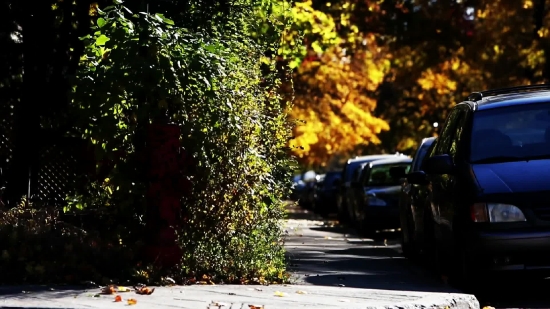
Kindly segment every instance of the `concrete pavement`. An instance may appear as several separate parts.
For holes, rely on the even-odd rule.
[[[291,208],[290,218],[286,225],[288,254],[290,262],[290,270],[294,273],[292,285],[252,286],[222,285],[207,285],[160,287],[151,295],[137,295],[133,292],[121,293],[123,301],[115,304],[113,295],[94,297],[99,289],[84,290],[75,288],[27,287],[14,287],[0,288],[0,308],[41,308],[100,309],[127,306],[126,299],[133,298],[137,300],[135,307],[152,308],[255,308],[276,309],[299,308],[447,308],[479,309],[479,305],[475,297],[450,289],[427,275],[399,255],[399,244],[394,239],[378,240],[363,239],[353,235],[351,231],[334,226],[330,222],[316,221],[312,214],[296,208]]]

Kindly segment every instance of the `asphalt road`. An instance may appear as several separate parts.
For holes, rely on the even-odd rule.
[[[298,208],[291,207],[289,215],[287,249],[290,262],[290,270],[295,274],[294,279],[298,283],[311,285],[330,286],[336,285],[359,288],[391,290],[435,292],[461,292],[447,285],[421,267],[412,263],[402,256],[397,233],[380,233],[376,239],[359,238],[351,229],[340,226],[336,221],[324,220],[312,213]],[[491,283],[474,292],[482,307],[489,306],[497,308],[550,308],[550,280],[530,279],[523,277],[499,277],[490,278]]]

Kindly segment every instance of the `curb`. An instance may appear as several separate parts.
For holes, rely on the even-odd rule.
[[[415,301],[412,301],[406,304],[405,303],[389,306],[371,307],[367,307],[367,309],[419,309],[421,308],[426,309],[430,308],[437,309],[480,309],[480,303],[474,295],[466,294],[450,293],[448,294],[427,296]]]

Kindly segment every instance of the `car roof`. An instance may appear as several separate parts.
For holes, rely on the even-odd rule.
[[[528,104],[533,104],[550,102],[550,90],[537,90],[539,91],[525,92],[521,92],[498,94],[484,97],[480,100],[467,102],[465,102],[472,106],[474,111],[478,111],[496,108]]]
[[[426,138],[423,138],[419,146],[419,148],[425,145],[429,145],[428,146],[432,144],[436,139],[436,137],[430,137]]]
[[[383,165],[401,163],[410,163],[412,162],[412,158],[403,156],[404,157],[397,158],[385,159],[373,161],[369,163],[371,166],[371,167],[379,165]]]
[[[371,167],[382,165],[394,164],[399,163],[411,163],[413,159],[411,157],[405,156],[401,156],[403,157],[395,158],[383,159],[370,162]]]
[[[383,154],[371,155],[356,157],[348,160],[347,163],[347,164],[364,161],[367,160],[374,160],[379,159],[397,157],[401,157],[405,155],[398,153],[394,153],[396,154]]]

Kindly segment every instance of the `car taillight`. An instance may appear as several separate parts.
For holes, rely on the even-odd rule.
[[[486,203],[476,203],[470,206],[470,215],[473,222],[488,222],[489,220]]]

